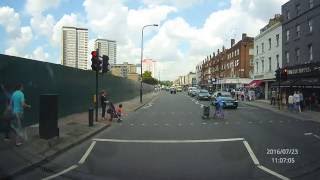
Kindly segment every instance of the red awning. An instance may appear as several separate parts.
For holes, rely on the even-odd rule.
[[[255,80],[251,81],[247,86],[246,84],[246,88],[255,88],[261,85],[263,82],[262,80]]]

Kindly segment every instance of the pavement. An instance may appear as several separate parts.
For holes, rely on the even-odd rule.
[[[162,92],[158,96],[135,111],[129,112],[122,123],[117,123],[75,146],[33,169],[17,176],[13,179],[96,179],[119,180],[134,179],[163,180],[188,179],[192,180],[211,179],[251,180],[256,179],[267,180],[280,179],[284,180],[291,179],[308,180],[320,179],[320,123],[287,116],[268,109],[240,102],[238,109],[225,109],[225,119],[201,119],[202,107],[210,102],[196,100],[183,93],[171,94],[167,92]]]
[[[276,106],[270,105],[270,101],[264,100],[257,100],[255,101],[242,101],[240,102],[248,105],[257,107],[269,110],[275,113],[276,113],[290,117],[295,118],[302,120],[311,121],[320,122],[320,112],[316,111],[311,111],[307,109],[306,109],[300,113],[300,112],[290,112],[286,106],[281,106],[279,110],[279,106],[277,104]]]
[[[27,172],[36,167],[38,167],[54,158],[60,154],[77,145],[89,138],[111,126],[111,122],[99,120],[98,122],[94,122],[94,126],[90,127],[88,125],[88,112],[82,112],[84,113],[73,114],[58,120],[59,133],[59,137],[48,140],[40,139],[38,131],[38,124],[26,128],[28,139],[22,146],[16,148],[13,138],[11,141],[7,142],[3,140],[3,135],[1,135],[0,152],[1,161],[0,162],[0,179],[9,179],[20,174]],[[121,102],[126,112],[130,113],[135,111],[148,103],[153,99],[158,96],[158,93],[150,93],[143,96],[143,102],[141,105],[139,97],[123,102]]]

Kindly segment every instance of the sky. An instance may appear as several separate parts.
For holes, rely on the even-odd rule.
[[[136,65],[140,62],[141,44],[141,29],[144,25],[153,24],[159,24],[159,27],[149,27],[144,30],[144,59],[149,58],[156,60],[158,69],[163,80],[174,80],[180,75],[185,75],[191,71],[195,71],[196,65],[223,46],[230,47],[230,38],[240,40],[242,33],[247,33],[248,36],[255,37],[274,15],[281,13],[281,6],[288,0],[164,0],[0,0],[0,53],[54,63],[61,63],[61,26],[75,26],[89,29],[89,53],[93,50],[95,38],[105,38],[117,41],[117,63],[128,62]]]

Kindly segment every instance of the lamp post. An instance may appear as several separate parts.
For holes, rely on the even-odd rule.
[[[142,72],[143,74],[142,69],[143,54],[143,34],[144,28],[151,26],[158,26],[158,24],[149,24],[151,25],[147,25],[143,26],[142,31],[141,46],[141,62],[140,67],[141,77],[140,82],[141,80],[140,89],[140,103],[142,103]]]

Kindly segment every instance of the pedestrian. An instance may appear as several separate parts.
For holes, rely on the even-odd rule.
[[[300,105],[301,113],[304,109],[304,97],[302,91],[299,93],[300,99]]]
[[[25,140],[27,140],[27,136],[25,130],[25,129],[22,124],[23,120],[24,110],[24,108],[31,108],[31,106],[25,103],[25,99],[23,91],[24,88],[22,84],[17,84],[16,88],[11,98],[12,111],[14,115],[14,119],[15,120],[11,121],[11,126],[15,133],[16,137],[16,146],[18,146],[22,145],[22,141]]]
[[[219,117],[223,119],[224,118],[223,105],[223,99],[221,97],[221,93],[218,93],[217,96],[215,104],[216,106],[216,110],[214,114],[214,118],[218,116]]]
[[[271,93],[271,105],[275,105],[276,103],[276,91],[273,89]]]
[[[126,115],[123,109],[123,105],[121,104],[119,104],[116,110],[116,111],[118,118],[118,122],[122,122],[121,117],[124,117],[122,116]]]
[[[294,96],[294,100],[295,110],[297,112],[301,112],[300,101],[300,96],[298,91],[296,91],[293,96]]]
[[[5,137],[4,136],[4,141],[9,141],[10,139],[10,130],[11,130],[10,126],[10,122],[14,119],[14,115],[12,109],[11,96],[10,94],[2,84],[1,85],[1,89],[5,96],[2,102],[5,104],[5,109],[3,113],[2,119],[1,120],[3,124],[3,128]]]
[[[102,110],[102,120],[105,120],[106,107],[108,102],[107,99],[107,94],[105,90],[103,90],[100,97],[100,101]]]
[[[288,108],[291,113],[293,111],[294,103],[294,98],[292,94],[290,94],[288,98]]]

